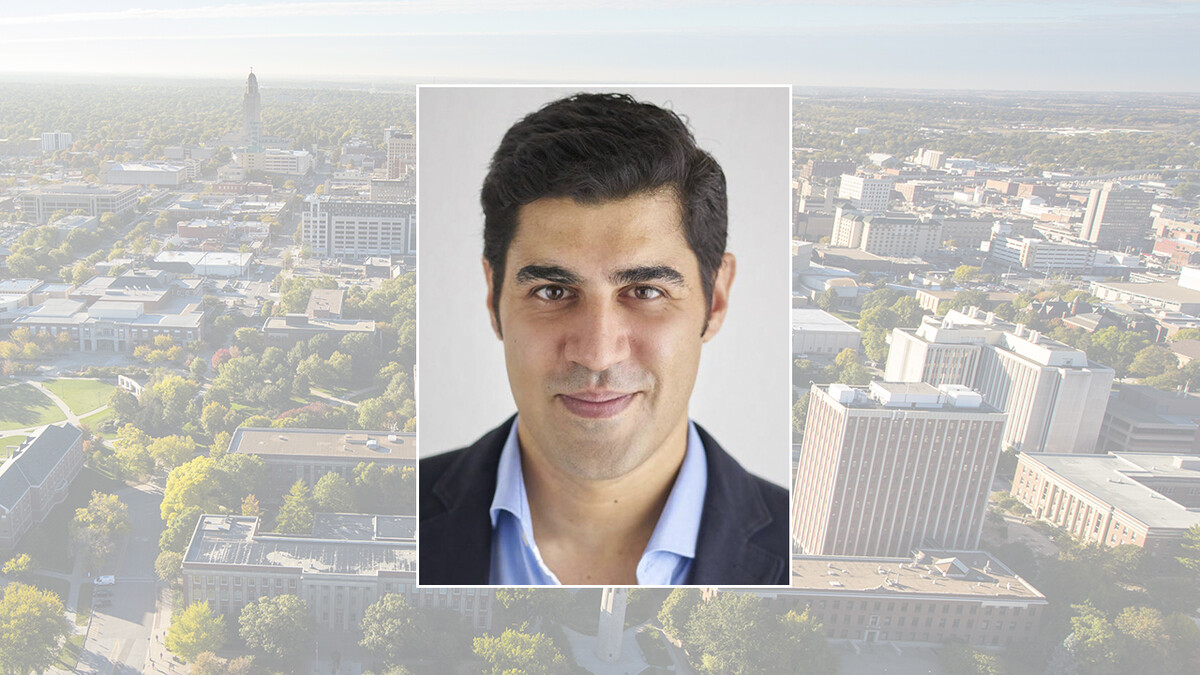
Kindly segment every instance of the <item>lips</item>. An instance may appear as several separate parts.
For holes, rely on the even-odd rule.
[[[592,419],[601,419],[615,416],[627,408],[637,393],[625,393],[600,390],[598,391],[586,390],[574,392],[570,394],[560,394],[559,399],[569,412],[580,417]]]

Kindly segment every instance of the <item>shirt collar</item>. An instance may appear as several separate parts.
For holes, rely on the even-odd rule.
[[[657,551],[672,553],[685,558],[694,558],[707,485],[707,465],[704,447],[694,424],[689,419],[686,450],[680,469],[656,526],[647,545],[644,556]],[[500,511],[507,511],[517,519],[525,542],[536,551],[536,543],[533,536],[529,505],[523,477],[517,429],[517,417],[511,426],[499,459],[496,487],[489,512],[493,529],[496,527]]]

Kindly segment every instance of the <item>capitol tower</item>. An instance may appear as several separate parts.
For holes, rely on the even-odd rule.
[[[261,137],[262,133],[261,114],[261,98],[256,77],[251,69],[246,82],[243,99],[244,129],[245,141],[249,150],[254,151],[261,150]]]

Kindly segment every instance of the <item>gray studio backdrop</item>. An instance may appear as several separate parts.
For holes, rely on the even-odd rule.
[[[737,256],[737,273],[732,289],[729,314],[719,333],[705,346],[689,412],[748,470],[787,488],[790,463],[790,210],[791,152],[790,89],[783,87],[460,87],[418,87],[418,209],[419,237],[417,386],[419,453],[422,458],[468,445],[515,412],[505,370],[503,346],[490,329],[482,267],[482,214],[478,193],[492,153],[510,124],[550,101],[582,90],[627,92],[639,99],[672,109],[686,118],[700,146],[715,156],[727,175],[729,206],[728,250]]]

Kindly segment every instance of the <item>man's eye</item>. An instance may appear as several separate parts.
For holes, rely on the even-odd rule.
[[[534,290],[533,294],[541,300],[554,302],[565,299],[568,295],[567,290],[560,286],[543,286]]]
[[[635,298],[639,300],[652,300],[657,299],[663,296],[663,292],[657,288],[649,286],[639,286],[632,289],[632,293]]]

